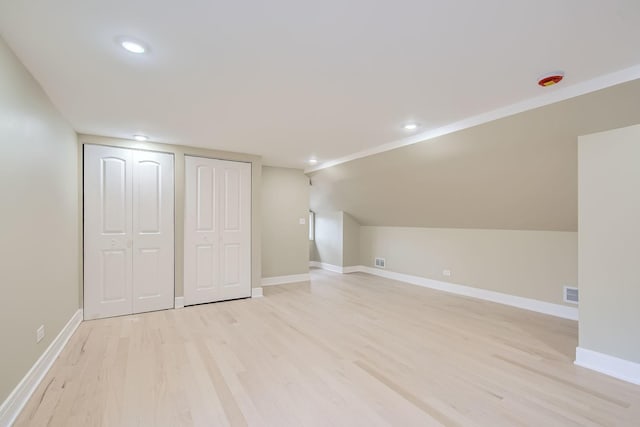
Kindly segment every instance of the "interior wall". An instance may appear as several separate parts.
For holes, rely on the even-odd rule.
[[[294,169],[262,166],[262,277],[269,277],[282,276],[307,273],[309,264],[309,227],[307,222],[309,213],[309,180],[302,170]],[[300,223],[303,218],[304,224]]]
[[[580,318],[579,347],[640,363],[640,335],[637,328],[640,323],[640,166],[640,125],[586,136],[579,137],[579,269],[580,291]]]
[[[321,262],[337,266],[342,266],[343,258],[343,235],[342,231],[343,217],[343,212],[339,211],[316,211],[315,216],[315,238],[311,252],[312,261]]]
[[[78,309],[78,226],[77,137],[74,131],[51,103],[42,89],[0,38],[0,156],[0,193],[3,199],[0,215],[0,287],[2,294],[0,313],[0,340],[2,344],[0,370],[0,402],[4,401]],[[40,343],[36,343],[36,329],[44,324],[46,335]]]
[[[252,287],[259,287],[262,274],[261,247],[261,240],[262,218],[261,214],[262,164],[259,156],[178,145],[143,142],[89,135],[79,135],[79,144],[95,144],[172,153],[174,157],[175,173],[175,287],[177,297],[184,295],[184,216],[185,156],[197,156],[227,160],[247,162],[252,163],[252,228],[251,232],[252,276]],[[80,185],[82,185],[82,165],[80,161],[78,173]]]
[[[361,226],[360,231],[360,263],[374,268],[374,257],[386,258],[386,270],[457,284],[469,286],[563,305],[563,286],[577,286],[577,232],[496,230]],[[443,270],[450,270],[451,276],[443,276]]]
[[[360,262],[359,251],[360,253],[360,225],[350,214],[343,212],[343,258],[342,266],[357,266]]]

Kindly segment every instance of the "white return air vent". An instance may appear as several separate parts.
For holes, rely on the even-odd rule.
[[[568,303],[577,304],[578,304],[579,300],[579,293],[578,288],[566,286],[564,286],[564,302]]]
[[[380,268],[385,268],[385,259],[383,258],[375,258],[375,267]]]

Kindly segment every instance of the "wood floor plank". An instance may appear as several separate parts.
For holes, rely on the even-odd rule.
[[[19,417],[15,426],[361,426],[640,426],[640,387],[574,366],[578,323],[496,304],[443,293],[361,273],[342,275],[313,269],[310,282],[264,288],[265,298],[233,301],[82,323]]]

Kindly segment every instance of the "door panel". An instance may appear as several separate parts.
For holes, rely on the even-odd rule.
[[[127,197],[131,197],[127,192],[127,161],[124,159],[108,157],[101,159],[101,192],[102,234],[108,234],[112,233],[121,234],[127,234],[126,228],[128,224],[127,205]]]
[[[174,304],[174,201],[173,156],[169,154],[135,150],[133,156],[133,312],[137,313],[172,308]]]
[[[161,189],[161,165],[156,162],[150,161],[140,161],[136,163],[138,180],[137,185],[139,190],[137,204],[139,208],[139,213],[138,224],[140,233],[158,233],[161,231],[160,222],[160,217],[162,196],[160,193]]]
[[[224,231],[239,231],[241,210],[240,209],[240,199],[242,195],[240,185],[240,171],[235,168],[231,169],[224,167]]]
[[[187,156],[185,160],[185,277],[185,304],[189,305],[250,296],[251,292],[250,249],[251,242],[250,231],[251,205],[251,164]]]
[[[240,271],[241,267],[240,254],[240,245],[236,244],[226,244],[224,247],[224,263],[222,264],[223,268],[223,286],[227,287],[231,285],[238,285],[240,282]]]
[[[128,150],[118,148],[86,145],[84,155],[84,310],[85,319],[92,319],[132,313],[132,258],[131,254],[132,228],[131,216],[132,200],[131,176],[132,172],[132,153]]]
[[[197,219],[196,230],[200,232],[216,232],[216,220],[215,203],[216,195],[215,168],[207,165],[199,165],[197,168],[196,199],[195,199],[197,215]]]
[[[197,255],[196,260],[197,263],[196,268],[196,286],[198,291],[209,291],[216,292],[214,273],[217,269],[217,258],[216,256],[217,252],[213,245],[197,245],[196,250]]]
[[[220,260],[223,282],[221,288],[221,299],[230,299],[247,297],[251,296],[251,234],[250,230],[251,220],[251,165],[247,163],[233,162],[224,162],[221,168],[223,180],[221,187],[222,197],[224,205],[222,222],[224,226],[221,232],[221,238],[223,249]]]
[[[218,233],[217,178],[217,164],[212,160],[186,156],[185,161],[185,255],[184,263],[185,273],[185,304],[190,305],[219,300],[219,277],[218,272],[219,262]]]
[[[102,288],[101,302],[123,302],[127,300],[128,296],[128,290],[126,286],[127,280],[127,270],[130,264],[127,259],[127,254],[125,250],[102,250],[101,274],[102,278],[101,282]]]

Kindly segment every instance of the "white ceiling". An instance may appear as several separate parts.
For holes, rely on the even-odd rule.
[[[408,137],[401,125],[413,119],[421,124],[418,133],[426,133],[451,123],[563,88],[540,89],[535,83],[540,74],[558,69],[566,70],[565,87],[640,64],[640,0],[541,0],[534,2],[499,0],[402,0],[379,2],[360,0],[275,0],[271,1],[157,0],[0,0],[0,33],[79,133],[129,138],[136,133],[149,134],[153,140],[263,155],[266,164],[304,168],[306,159],[314,155],[324,162]],[[137,57],[122,50],[113,39],[126,34],[150,44],[151,54]]]

